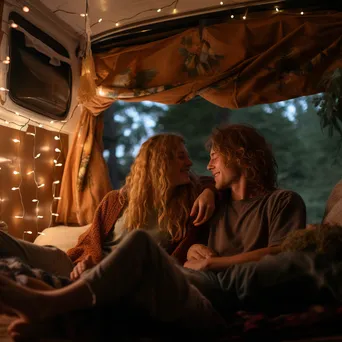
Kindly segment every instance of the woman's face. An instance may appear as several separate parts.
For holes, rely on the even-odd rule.
[[[170,160],[168,174],[169,180],[172,187],[175,187],[181,185],[188,184],[190,181],[190,169],[192,165],[192,161],[190,159],[187,151],[183,143],[180,143],[177,147],[175,151],[174,157]]]

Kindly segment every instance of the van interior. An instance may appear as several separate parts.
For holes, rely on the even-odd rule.
[[[227,122],[245,122],[255,125],[273,143],[279,166],[279,184],[300,192],[307,203],[309,223],[321,222],[330,192],[341,177],[340,166],[342,63],[342,3],[338,1],[294,0],[125,0],[2,0],[0,4],[0,12],[2,19],[0,69],[0,228],[15,237],[40,245],[54,245],[65,251],[77,244],[78,236],[90,226],[96,209],[103,197],[110,191],[121,187],[140,144],[149,136],[157,132],[177,131],[185,136],[196,171],[205,175],[208,155],[204,148],[205,139],[215,125]],[[259,338],[272,341],[323,341],[342,340],[340,324],[341,308],[333,312],[316,307],[304,312],[271,317],[255,313],[237,313],[231,320],[231,332],[222,341],[245,341]],[[75,336],[63,336],[59,340],[102,340],[104,326],[92,313],[77,326]],[[154,335],[154,326],[144,329],[138,334],[131,334],[128,329],[121,340],[167,340],[168,336]],[[11,319],[0,314],[0,341],[11,341],[6,331]],[[113,339],[118,337],[106,327]]]

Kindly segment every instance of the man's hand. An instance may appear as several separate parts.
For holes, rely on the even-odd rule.
[[[200,244],[193,244],[189,249],[187,255],[187,259],[188,261],[201,260],[216,256],[217,256],[217,253],[208,247],[204,245]]]
[[[94,266],[94,264],[91,259],[90,256],[87,256],[87,257],[75,265],[75,266],[70,274],[70,277],[72,281],[76,281],[85,270],[89,269]]]
[[[187,261],[183,266],[186,268],[193,269],[191,270],[203,271],[209,269],[209,263],[210,259],[208,257],[207,259],[195,260]]]
[[[209,189],[205,189],[197,198],[194,203],[192,209],[189,216],[193,216],[197,215],[193,223],[196,227],[204,223],[209,219],[210,219],[215,209],[215,195],[213,191]]]

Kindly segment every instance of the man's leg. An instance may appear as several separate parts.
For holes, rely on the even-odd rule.
[[[69,276],[73,268],[73,264],[69,258],[64,252],[53,246],[39,246],[32,243],[14,238],[0,230],[0,257],[17,257],[32,267],[41,269],[47,272],[62,276]]]
[[[330,301],[334,297],[331,286],[328,284],[326,275],[328,271],[332,269],[331,262],[322,256],[301,252],[286,252],[272,256],[270,255],[263,258],[258,262],[254,262],[232,266],[224,272],[221,272],[218,276],[224,295],[224,300],[228,310],[230,300],[238,300],[240,308],[255,310],[260,310],[278,313],[291,311],[305,308],[309,305]]]

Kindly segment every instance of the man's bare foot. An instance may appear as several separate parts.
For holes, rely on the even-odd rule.
[[[30,289],[20,285],[15,282],[9,278],[2,275],[0,275],[0,303],[4,308],[8,308],[14,312],[20,317],[27,321],[27,322],[40,320],[48,316],[48,306],[47,299],[43,292]]]

